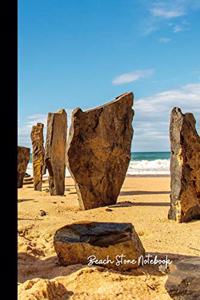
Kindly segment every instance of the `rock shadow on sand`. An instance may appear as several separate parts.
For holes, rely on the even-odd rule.
[[[58,263],[57,256],[53,256],[42,259],[39,257],[34,256],[24,252],[22,252],[18,254],[18,282],[22,283],[26,281],[26,280],[30,280],[35,278],[50,279],[48,280],[53,279],[60,276],[66,276],[71,274],[85,267],[84,265],[78,265],[62,266]]]
[[[107,206],[110,208],[118,208],[123,207],[140,206],[168,206],[171,204],[164,202],[137,202],[126,201],[122,202],[119,202],[113,205]]]
[[[18,199],[18,201],[19,203],[24,202],[30,202],[28,201],[39,202],[37,200],[31,199]]]
[[[170,194],[170,191],[145,191],[141,190],[143,191],[122,191],[120,192],[120,196],[124,196],[128,195],[126,196],[135,195],[152,195],[156,194],[154,195],[163,194]]]

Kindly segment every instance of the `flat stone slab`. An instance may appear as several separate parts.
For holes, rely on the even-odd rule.
[[[170,129],[171,153],[170,169],[171,175],[171,194],[170,196],[171,200],[170,209],[168,214],[168,218],[181,222],[187,222],[193,219],[200,219],[200,138],[195,127],[196,123],[194,116],[190,113],[183,114],[180,108],[175,107],[171,112]]]
[[[124,270],[136,268],[138,267],[138,258],[143,255],[145,255],[145,251],[141,242],[132,224],[130,223],[93,222],[81,222],[68,225],[56,231],[54,238],[54,245],[58,258],[60,264],[63,265],[84,264],[93,265],[100,265],[109,268],[120,270]]]
[[[43,134],[44,124],[38,122],[36,126],[35,124],[32,128],[31,134],[32,146],[32,155],[33,169],[34,185],[34,189],[40,191],[42,190],[42,180],[44,164],[44,154],[45,156],[44,141]]]
[[[172,263],[169,268],[170,270],[165,286],[172,299],[177,300],[200,300],[200,257],[193,257],[195,258],[190,258],[182,260],[176,263]]]
[[[134,112],[132,108],[133,104],[133,93],[125,93],[114,100],[106,104],[87,111],[83,111],[79,108],[75,109],[72,114],[71,124],[68,141],[66,163],[73,179],[74,179],[80,207],[82,209],[90,209],[115,204],[125,178],[131,156],[131,145],[133,133],[132,122]]]
[[[67,128],[67,115],[64,109],[62,109],[55,113],[48,113],[47,124],[46,144],[45,147],[45,168],[44,173],[48,168],[49,178],[49,187],[50,195],[64,195],[65,189],[65,162],[66,150]]]

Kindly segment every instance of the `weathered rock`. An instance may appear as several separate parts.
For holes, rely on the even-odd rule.
[[[18,159],[17,174],[17,186],[18,188],[22,188],[23,186],[23,181],[26,171],[28,163],[30,159],[30,148],[18,146],[18,154],[17,161]]]
[[[102,106],[84,112],[79,108],[74,110],[72,114],[72,119],[67,148],[67,165],[72,176],[75,181],[75,184],[81,209],[88,209],[115,204],[125,177],[131,155],[131,143],[133,134],[132,123],[134,112],[132,109],[133,101],[133,93],[127,93],[118,97],[113,101]]]
[[[200,137],[195,128],[195,124],[196,122],[193,114],[189,113],[183,114],[180,108],[174,108],[171,113],[170,128],[171,152],[171,163],[170,167],[171,177],[171,196],[170,194],[171,202],[170,209],[168,215],[169,219],[177,220],[179,222],[186,222],[195,219],[200,219]]]
[[[172,299],[177,300],[200,300],[200,286],[199,282],[200,278],[200,257],[196,257],[194,258],[185,259],[179,262],[171,264],[170,267],[170,272],[167,280],[165,286]]]
[[[32,153],[33,170],[34,184],[34,189],[40,191],[42,190],[42,179],[44,164],[44,156],[45,152],[43,144],[44,142],[43,135],[43,131],[44,125],[41,123],[37,123],[37,125],[32,127],[31,135],[32,145],[33,150]]]
[[[66,148],[67,126],[67,115],[64,109],[54,113],[48,113],[47,126],[46,144],[45,151],[45,165],[48,170],[49,176],[49,189],[51,195],[64,195],[65,187],[65,160]]]
[[[131,223],[113,223],[83,222],[81,223],[75,223],[64,227],[56,231],[54,238],[54,245],[60,265],[85,264],[89,264],[96,257],[97,261],[92,263],[119,270],[125,270],[133,268],[137,268],[139,263],[138,258],[146,253],[140,240]],[[121,254],[124,256],[120,258]]]

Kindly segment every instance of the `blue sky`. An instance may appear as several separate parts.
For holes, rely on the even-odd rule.
[[[71,110],[77,107],[86,109],[100,105],[127,91],[133,91],[135,97],[134,104],[135,116],[133,121],[134,135],[132,145],[132,151],[169,151],[169,143],[168,132],[170,111],[175,106],[179,106],[185,112],[193,112],[199,124],[200,114],[200,61],[199,57],[200,49],[200,0],[192,0],[157,1],[145,0],[33,0],[18,0],[18,133],[20,145],[30,146],[30,136],[31,126],[37,122],[46,122],[47,113],[56,111],[61,108],[65,108],[70,118]]]

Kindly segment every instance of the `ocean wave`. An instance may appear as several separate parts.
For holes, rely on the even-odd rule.
[[[158,159],[154,160],[131,160],[129,164],[129,166],[127,172],[128,175],[169,175],[170,173],[170,160],[168,159]],[[27,173],[33,176],[33,170],[32,163],[29,163],[27,169]],[[70,177],[70,174],[67,168],[66,169],[66,177]],[[48,170],[47,173],[44,175],[48,176]]]
[[[128,169],[127,174],[132,175],[155,175],[169,175],[170,173],[170,160],[168,159],[158,159],[154,160],[150,160],[152,161],[146,160],[137,160],[133,161],[133,160],[130,161]]]
[[[27,173],[32,176],[33,176],[33,167],[32,163],[28,163],[27,169],[26,172]],[[71,177],[71,176],[67,168],[66,169],[65,176],[67,177]],[[48,170],[46,170],[46,174],[43,176],[47,177],[48,175]]]

